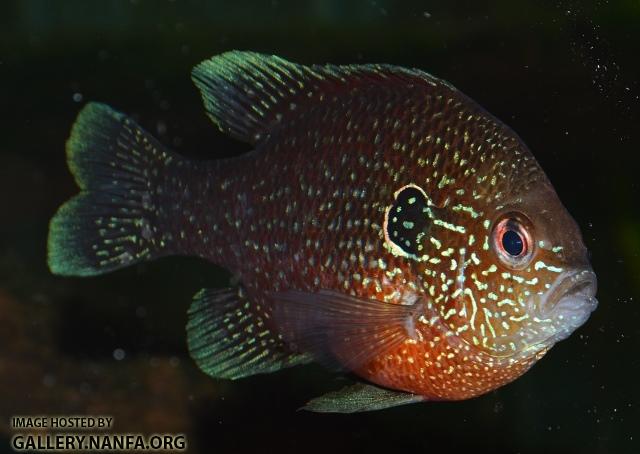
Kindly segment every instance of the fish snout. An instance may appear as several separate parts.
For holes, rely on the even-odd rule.
[[[539,311],[539,319],[548,320],[553,327],[554,334],[548,339],[550,344],[565,339],[574,331],[586,322],[592,312],[596,309],[598,302],[596,298],[597,286],[597,277],[591,268],[568,273],[560,277],[557,282],[548,292]]]

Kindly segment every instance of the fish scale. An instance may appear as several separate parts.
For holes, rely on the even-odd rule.
[[[595,306],[595,281],[578,228],[562,204],[536,160],[518,136],[451,85],[424,72],[385,65],[301,66],[276,57],[246,52],[228,52],[198,65],[192,73],[208,114],[221,131],[255,146],[253,151],[237,158],[213,161],[192,161],[169,151],[129,119],[104,105],[90,104],[80,113],[67,146],[69,164],[82,191],[52,218],[49,241],[49,265],[53,272],[65,275],[91,275],[165,255],[195,255],[225,267],[238,277],[239,287],[217,290],[203,289],[194,298],[187,327],[190,352],[200,367],[212,377],[234,379],[314,361],[357,375],[364,383],[312,401],[307,408],[318,411],[361,411],[426,400],[458,400],[480,395],[520,377],[557,342],[584,323]]]

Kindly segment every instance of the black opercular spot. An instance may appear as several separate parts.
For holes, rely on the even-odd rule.
[[[420,256],[424,254],[422,246],[423,236],[426,235],[430,222],[428,212],[427,200],[422,192],[416,187],[408,186],[397,195],[396,199],[387,214],[386,232],[388,239],[405,252],[416,256]]]

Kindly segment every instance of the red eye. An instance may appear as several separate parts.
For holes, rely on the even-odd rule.
[[[493,242],[494,248],[502,261],[510,267],[519,268],[525,266],[530,260],[533,247],[529,225],[531,224],[522,215],[516,214],[510,214],[498,222],[494,228],[493,235]]]

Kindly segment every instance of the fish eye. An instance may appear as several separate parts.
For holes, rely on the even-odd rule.
[[[493,232],[493,243],[495,251],[504,264],[513,268],[521,268],[527,265],[531,259],[533,250],[532,231],[531,224],[525,216],[519,213],[510,213],[502,218],[495,226]]]
[[[508,229],[502,234],[502,248],[509,254],[514,257],[518,257],[525,251],[524,244],[524,239],[520,233],[516,230]]]

